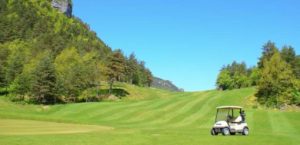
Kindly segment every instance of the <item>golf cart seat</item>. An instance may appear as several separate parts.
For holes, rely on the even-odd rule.
[[[242,118],[243,117],[240,116],[236,117],[233,121],[233,123],[238,123],[242,122]]]

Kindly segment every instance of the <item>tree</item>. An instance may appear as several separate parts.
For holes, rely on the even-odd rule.
[[[256,95],[260,103],[265,104],[268,106],[274,106],[278,107],[283,104],[290,104],[294,97],[293,94],[294,91],[298,92],[297,82],[289,65],[281,58],[280,53],[275,51],[272,56],[268,59],[264,59],[261,65],[262,65],[261,72],[260,76],[261,76],[258,82],[258,91]]]
[[[216,82],[218,89],[225,90],[234,88],[233,87],[233,79],[231,78],[229,70],[225,69],[222,69],[217,78],[217,82]]]
[[[139,81],[136,81],[134,76],[136,76],[138,72],[138,62],[134,53],[131,53],[127,61],[126,62],[126,74],[128,82],[132,84],[135,84],[138,85],[135,83]]]
[[[252,69],[251,67],[250,74],[249,78],[251,82],[251,86],[256,86],[258,83],[260,76],[260,69],[259,71],[258,67],[253,67]]]
[[[218,76],[216,84],[219,89],[223,90],[232,89],[237,89],[252,86],[252,81],[250,77],[251,71],[252,71],[251,69],[247,69],[247,65],[243,62],[241,63],[237,63],[235,60],[233,63],[222,68]]]
[[[109,78],[109,82],[110,88],[109,86],[109,91],[110,95],[112,93],[112,89],[114,81],[121,81],[123,76],[124,76],[125,70],[125,59],[120,49],[118,49],[114,51],[112,55],[110,55],[108,65],[108,70],[107,74]]]
[[[150,70],[148,69],[146,69],[145,74],[146,72],[146,77],[147,79],[146,80],[148,88],[149,86],[150,88],[153,81],[153,76]]]
[[[286,63],[290,64],[292,67],[295,65],[296,54],[294,48],[290,46],[284,46],[281,51],[280,54],[283,60],[287,62]]]
[[[145,66],[145,62],[144,61],[140,61],[142,62],[139,62],[139,71],[138,69],[139,84],[141,86],[148,86],[147,77],[147,71],[146,73],[147,69]]]
[[[9,47],[10,52],[9,52],[10,54],[7,59],[6,76],[6,80],[9,84],[13,82],[17,76],[18,75],[22,73],[23,68],[24,64],[26,64],[28,60],[28,58],[27,58],[29,54],[28,50],[27,46],[28,47],[26,43],[19,41],[15,41],[11,43],[10,43],[8,47]]]
[[[54,66],[52,62],[51,54],[48,53],[50,52],[46,52],[43,57],[42,55],[33,73],[34,80],[32,85],[32,89],[31,91],[35,97],[36,98],[35,100],[39,103],[43,103],[47,104],[52,103],[56,103],[56,92],[55,88],[56,84],[56,79]]]
[[[295,61],[294,72],[297,79],[300,79],[300,56],[298,56],[300,55],[296,56]]]
[[[81,101],[77,98],[84,92],[89,95],[93,95],[90,90],[94,90],[95,85],[104,80],[110,82],[114,81],[129,82],[137,85],[149,83],[151,80],[151,71],[141,71],[139,62],[133,53],[128,60],[120,50],[112,51],[89,27],[86,23],[75,17],[68,17],[58,11],[54,11],[50,0],[31,0],[27,1],[9,0],[0,0],[0,87],[10,87],[15,96],[28,96],[25,98],[40,96],[39,101],[43,100],[46,102],[52,101],[53,96],[61,98],[66,101]],[[44,74],[49,72],[52,68],[51,64],[40,57],[44,55],[45,51],[51,52],[51,61],[54,61],[55,79],[55,90],[49,90],[47,86],[50,86],[49,78]],[[110,74],[110,80],[106,74]]]
[[[228,69],[231,75],[231,76],[238,75],[247,75],[247,67],[245,63],[245,62],[238,63],[235,61],[234,60],[232,64],[227,66],[226,69]]]
[[[268,60],[266,61],[270,60],[270,58],[275,54],[273,53],[277,53],[278,52],[278,48],[276,47],[274,42],[270,41],[269,41],[263,46],[262,50],[263,48],[262,56],[259,58],[258,67],[259,68],[261,69],[263,66],[263,61]]]
[[[297,59],[296,53],[293,47],[289,46],[284,46],[281,51],[281,53],[280,53],[282,58],[286,63],[290,65],[291,69],[293,70],[293,72],[297,79],[300,79],[300,60],[298,57]]]
[[[95,70],[95,63],[93,59],[94,56],[87,54],[84,56],[80,56],[76,48],[72,47],[64,50],[57,56],[54,62],[55,66],[55,70],[58,81],[58,82],[62,84],[58,84],[56,85],[61,86],[60,91],[62,93],[61,95],[72,97],[73,99],[78,96],[85,89],[89,87],[94,83],[93,78],[94,80]]]
[[[5,76],[6,69],[7,63],[7,58],[9,54],[9,51],[6,46],[0,44],[0,87],[3,87],[7,85],[7,82]]]

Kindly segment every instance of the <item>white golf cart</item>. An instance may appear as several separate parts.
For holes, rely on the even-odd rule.
[[[217,135],[220,133],[222,133],[224,135],[235,135],[236,133],[240,133],[243,135],[248,135],[249,133],[249,129],[246,122],[245,121],[245,116],[242,116],[241,113],[243,108],[239,106],[219,106],[221,107],[217,107],[217,112],[215,120],[215,123],[212,129],[211,130],[211,135]]]

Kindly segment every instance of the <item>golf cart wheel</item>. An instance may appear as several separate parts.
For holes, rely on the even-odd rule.
[[[248,127],[245,127],[242,132],[242,135],[246,135],[244,136],[249,135],[249,131]]]
[[[218,135],[218,132],[214,131],[216,130],[212,128],[211,131],[211,135],[213,136]]]
[[[229,135],[230,133],[230,132],[229,128],[223,128],[222,130],[222,134],[225,136]]]

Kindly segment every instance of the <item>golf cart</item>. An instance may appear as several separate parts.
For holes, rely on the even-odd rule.
[[[227,135],[235,135],[236,133],[240,133],[243,135],[248,135],[249,133],[249,129],[246,122],[245,121],[245,115],[242,107],[238,106],[221,106],[216,108],[217,110],[216,118],[215,119],[215,123],[212,129],[211,130],[211,135],[217,135],[220,133],[221,133],[226,136]]]

